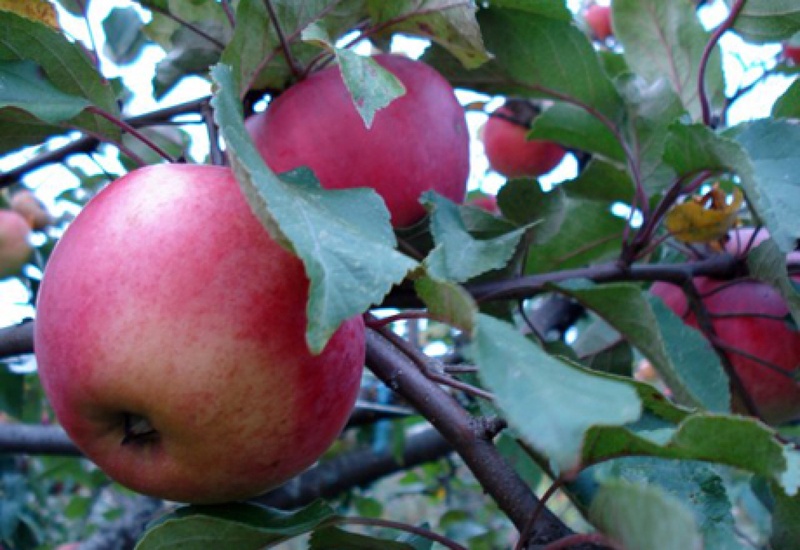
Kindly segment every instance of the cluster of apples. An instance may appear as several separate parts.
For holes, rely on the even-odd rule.
[[[365,327],[359,315],[341,325],[321,354],[312,356],[304,342],[309,281],[300,260],[279,246],[252,213],[229,167],[165,164],[136,169],[112,183],[92,199],[64,233],[47,264],[38,300],[35,347],[42,384],[59,421],[81,450],[113,479],[138,492],[175,501],[211,503],[250,498],[275,487],[312,465],[344,428],[358,394],[365,353]],[[428,65],[399,56],[381,55],[374,59],[403,82],[405,94],[377,113],[369,130],[365,127],[336,67],[320,70],[276,97],[265,112],[248,119],[247,128],[270,168],[277,172],[308,165],[326,188],[371,187],[384,199],[395,227],[416,223],[426,215],[418,196],[430,188],[458,203],[464,200],[469,166],[469,139],[464,112],[448,82]]]

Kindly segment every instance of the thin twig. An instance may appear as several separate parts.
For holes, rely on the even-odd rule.
[[[295,79],[300,79],[304,73],[303,69],[299,65],[292,52],[291,47],[285,35],[281,24],[278,18],[271,0],[263,0],[271,21],[276,32],[286,63]]]
[[[136,138],[150,148],[160,156],[169,162],[177,162],[174,158],[146,136],[134,128],[134,127],[123,120],[95,106],[89,106],[86,110],[102,117]],[[134,155],[134,159],[141,164],[146,164]],[[119,148],[122,144],[115,143]],[[131,154],[128,150],[126,154]]]
[[[465,547],[446,537],[424,528],[400,522],[378,518],[350,517],[341,517],[336,520],[337,524],[354,525],[385,528],[403,531],[419,536],[438,543],[452,550],[467,550]]]
[[[735,21],[744,6],[746,0],[736,0],[731,7],[729,15],[715,30],[706,45],[701,57],[698,69],[698,93],[701,106],[702,116],[702,120],[705,125],[711,125],[712,117],[708,95],[705,84],[705,74],[711,54],[719,41],[723,34],[733,27]]]
[[[539,504],[533,512],[529,520],[521,532],[514,550],[523,550],[532,534],[533,528],[542,510],[546,505],[549,500],[564,483],[564,479],[560,477],[554,480],[554,481],[541,498]]]
[[[152,11],[156,12],[172,20],[203,38],[221,50],[225,49],[225,44],[209,34],[205,31],[197,26],[179,17],[167,10],[159,8],[151,2],[149,2],[147,7]]]

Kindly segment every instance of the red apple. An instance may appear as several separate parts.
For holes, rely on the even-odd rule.
[[[778,292],[768,285],[754,281],[722,281],[698,276],[695,284],[712,319],[712,324],[721,342],[728,347],[728,356],[746,390],[766,421],[777,423],[800,418],[800,385],[792,378],[800,368],[800,332],[793,330],[787,320],[788,306]],[[683,318],[686,323],[696,328],[698,324],[681,289],[671,284],[660,282],[652,286],[651,291],[663,299],[667,306]],[[735,232],[727,246],[737,246],[738,242],[748,243],[752,229],[737,237]],[[762,230],[757,238],[766,238],[766,231]]]
[[[10,208],[22,215],[33,229],[38,230],[42,230],[53,223],[52,217],[44,206],[34,194],[26,189],[15,193],[10,200]]]
[[[789,61],[794,65],[800,65],[800,45],[795,45],[785,42],[782,46],[782,50],[784,58]]]
[[[585,9],[584,18],[591,30],[593,35],[597,40],[604,41],[613,35],[611,12],[610,6],[606,6],[594,4]]]
[[[469,139],[464,112],[448,82],[432,68],[421,62],[394,55],[379,55],[374,58],[380,65],[394,74],[405,86],[405,94],[377,112],[370,128],[366,128],[343,81],[338,66],[324,69],[288,89],[270,104],[265,112],[248,118],[246,125],[258,149],[274,172],[281,172],[304,166],[312,169],[324,187],[332,189],[371,187],[385,200],[395,227],[409,226],[423,218],[426,211],[419,201],[420,194],[431,189],[458,203],[463,203],[469,171]]]
[[[482,193],[480,193],[468,199],[467,204],[484,210],[494,215],[500,214],[500,209],[499,209],[496,196]]]
[[[486,155],[492,169],[508,178],[537,177],[550,171],[560,163],[565,154],[565,150],[559,145],[549,141],[541,140],[527,140],[526,136],[529,130],[528,126],[511,120],[516,118],[512,110],[506,107],[501,107],[490,116],[483,129],[483,141]]]
[[[0,209],[0,280],[18,274],[22,268],[28,261],[32,253],[32,249],[29,239],[31,229],[23,216],[12,210]]]
[[[360,316],[345,321],[319,356],[310,355],[304,339],[309,284],[301,261],[277,245],[253,215],[229,168],[172,164],[138,169],[112,183],[85,206],[56,246],[45,271],[38,301],[35,346],[41,381],[57,417],[77,446],[114,480],[138,492],[175,501],[209,503],[248,498],[275,487],[307,468],[326,450],[344,426],[358,393],[364,358],[364,326]]]

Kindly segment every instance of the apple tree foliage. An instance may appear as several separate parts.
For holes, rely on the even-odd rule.
[[[795,425],[770,426],[758,419],[714,335],[688,327],[646,289],[657,279],[683,285],[697,309],[703,306],[691,292],[691,277],[756,278],[777,288],[790,306],[785,323],[798,328],[800,299],[785,259],[800,240],[800,84],[793,80],[767,117],[730,124],[729,110],[754,86],[771,79],[795,79],[798,70],[775,53],[746,83],[729,67],[738,60],[719,45],[724,36],[759,45],[778,44],[800,34],[800,4],[787,0],[613,0],[614,38],[594,43],[580,13],[559,0],[307,0],[142,0],[111,11],[102,23],[104,56],[62,32],[46,2],[0,2],[0,186],[14,190],[43,165],[59,164],[80,182],[55,198],[64,212],[75,212],[107,181],[136,166],[169,160],[232,164],[244,193],[266,228],[303,261],[311,282],[306,339],[311,350],[320,350],[342,320],[361,313],[369,319],[365,397],[402,404],[403,417],[350,429],[317,468],[383,452],[401,470],[417,429],[432,423],[456,454],[405,474],[388,485],[346,486],[287,512],[258,503],[158,508],[136,548],[259,548],[304,538],[309,548],[496,548],[578,544],[631,549],[798,548],[800,533],[800,435]],[[365,44],[385,51],[400,34],[430,41],[422,57],[458,88],[482,98],[466,107],[473,117],[492,99],[514,96],[543,106],[528,136],[557,142],[583,159],[579,173],[546,191],[534,180],[509,180],[498,192],[499,217],[430,193],[420,198],[430,215],[415,227],[393,231],[379,195],[370,190],[324,191],[309,170],[278,176],[265,165],[244,128],[244,117],[263,96],[274,96],[313,69],[337,62],[365,124],[402,92],[395,79],[353,48]],[[0,542],[10,548],[49,548],[66,539],[92,536],[87,518],[113,525],[141,498],[110,487],[106,477],[84,461],[38,454],[36,440],[0,436]],[[743,193],[744,205],[726,221],[766,227],[772,237],[746,258],[713,253],[727,226],[700,242],[679,242],[665,230],[665,220],[683,200],[706,193],[715,182],[725,194]],[[131,65],[150,47],[165,51],[152,79],[152,97],[160,101],[190,76],[210,82],[212,94],[183,104],[129,116],[133,92],[103,72],[111,65]],[[0,370],[0,407],[9,427],[51,422],[34,374]],[[0,356],[11,367],[32,347],[10,327],[0,332]],[[70,217],[65,215],[38,236],[34,266],[41,268]],[[119,167],[92,171],[76,159],[101,155],[119,160]],[[410,491],[425,501],[423,516],[392,505]],[[692,235],[713,221],[713,210],[702,208],[687,230]],[[58,9],[80,16],[91,2],[58,0]],[[192,153],[198,127],[205,124],[210,144],[202,154]],[[38,278],[33,267],[20,276],[34,304]],[[725,15],[709,29],[701,24],[701,14],[713,8]],[[645,366],[657,374],[642,382]]]

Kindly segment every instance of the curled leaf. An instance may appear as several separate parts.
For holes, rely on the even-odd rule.
[[[716,187],[701,198],[687,201],[673,207],[667,215],[665,221],[666,228],[674,237],[683,242],[692,243],[710,243],[723,237],[734,225],[737,219],[739,210],[743,201],[743,195],[740,189],[734,189],[732,201],[728,205],[726,194]]]

